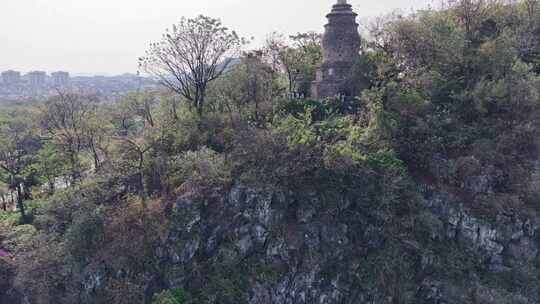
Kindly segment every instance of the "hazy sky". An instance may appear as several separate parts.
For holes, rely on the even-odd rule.
[[[127,72],[135,72],[137,68],[137,58],[143,54],[150,42],[159,40],[162,33],[182,16],[192,17],[201,14],[221,18],[224,24],[246,37],[255,36],[260,43],[271,32],[276,31],[288,34],[312,30],[322,32],[326,14],[335,0],[0,0],[0,70],[14,69],[26,72],[32,70],[66,70],[73,73],[102,74],[117,74]],[[349,0],[361,17],[377,16],[398,9],[408,10],[426,7],[430,0]]]

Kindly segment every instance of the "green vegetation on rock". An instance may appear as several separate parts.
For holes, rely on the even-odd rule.
[[[356,81],[370,85],[349,98],[293,98],[288,94],[306,89],[321,61],[320,36],[310,32],[286,38],[275,33],[263,48],[245,53],[232,63],[225,55],[243,46],[244,40],[212,18],[184,19],[142,58],[141,65],[163,82],[175,80],[167,85],[168,91],[131,93],[115,104],[103,103],[97,97],[63,93],[48,100],[1,110],[0,121],[0,250],[0,261],[0,303],[109,303],[196,304],[345,303],[410,304],[459,303],[539,303],[540,248],[540,4],[536,1],[505,2],[451,1],[444,9],[426,9],[406,16],[390,15],[369,26],[370,34],[353,70]],[[204,44],[215,52],[193,71],[166,66],[166,58],[186,61],[184,50],[195,40],[194,53]]]

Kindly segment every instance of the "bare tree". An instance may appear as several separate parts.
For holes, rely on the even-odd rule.
[[[173,26],[171,30],[167,30],[160,42],[152,43],[145,56],[139,59],[139,66],[146,72],[153,76],[164,86],[187,99],[192,107],[196,108],[200,116],[203,111],[206,91],[208,83],[219,77],[230,65],[233,59],[238,55],[245,40],[239,37],[236,32],[223,26],[220,20],[200,15],[193,19],[182,18],[178,24]]]
[[[88,151],[91,153],[94,161],[94,170],[99,170],[102,160],[100,155],[106,154],[105,147],[107,140],[106,136],[107,131],[104,117],[99,117],[98,104],[99,101],[95,98],[88,96],[83,96],[75,94],[59,92],[59,95],[48,100],[41,108],[41,126],[49,140],[64,152],[70,165],[71,177],[73,183],[80,179],[83,170],[80,157],[81,153]]]
[[[534,18],[535,14],[536,14],[538,9],[540,5],[538,0],[526,0],[522,3],[524,3],[527,13],[527,17],[529,18],[529,21]]]

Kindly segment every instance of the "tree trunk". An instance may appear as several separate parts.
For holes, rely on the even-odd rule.
[[[173,97],[172,104],[172,111],[173,117],[175,122],[178,121],[179,117],[177,111],[178,113],[177,108],[176,97]]]
[[[76,153],[74,151],[70,151],[70,155],[71,175],[71,180],[72,178],[71,184],[74,184],[79,180],[80,176],[78,165],[78,162]]]
[[[2,209],[5,213],[7,210],[7,200],[5,196],[6,195],[2,195],[1,197],[2,201]]]
[[[205,96],[205,89],[206,89],[204,85],[199,85],[201,86],[196,87],[195,101],[195,104],[199,117],[202,117],[203,115],[204,106]]]
[[[197,102],[196,106],[199,117],[201,117],[203,116],[204,98],[202,95],[199,95],[197,99],[198,99]]]
[[[17,187],[17,206],[21,214],[21,221],[22,223],[26,223],[26,215],[24,203],[23,193],[20,182],[19,184],[18,182],[16,189]]]
[[[94,164],[94,168],[95,172],[98,172],[101,166],[99,157],[98,152],[93,141],[91,141],[91,148],[93,156]]]
[[[55,191],[55,182],[54,178],[48,181],[48,190],[50,195],[53,195]]]

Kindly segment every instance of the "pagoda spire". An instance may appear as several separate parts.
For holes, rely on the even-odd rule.
[[[358,32],[358,25],[356,21],[357,14],[353,10],[351,5],[345,0],[337,0],[333,6],[331,12],[326,15],[328,22],[325,26],[325,30],[322,41],[323,57],[323,63],[317,68],[316,79],[312,84],[311,96],[315,98],[322,98],[340,96],[355,96],[359,93],[356,87],[362,85],[353,79],[353,72],[352,68],[358,57],[360,52],[361,42],[361,38]]]

